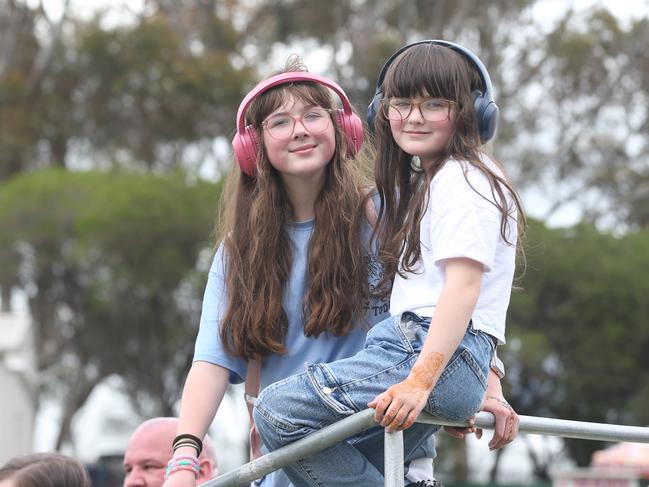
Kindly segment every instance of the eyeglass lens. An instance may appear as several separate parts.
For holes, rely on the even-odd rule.
[[[430,122],[441,121],[448,119],[450,112],[451,103],[447,100],[437,98],[433,98],[418,102],[414,102],[410,99],[398,98],[391,98],[384,106],[385,117],[393,121],[404,121],[411,115],[414,108],[419,109],[421,115],[425,120]]]
[[[293,134],[296,122],[300,122],[307,131],[314,133],[322,132],[327,129],[330,119],[329,112],[324,109],[313,109],[297,117],[293,117],[287,114],[282,114],[273,116],[267,119],[264,123],[270,136],[277,139],[282,139],[289,138]]]

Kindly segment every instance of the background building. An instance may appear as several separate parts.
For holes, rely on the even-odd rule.
[[[31,453],[36,409],[34,375],[34,363],[32,343],[28,317],[8,313],[0,312],[0,385],[2,392],[0,403],[0,464],[17,455]]]

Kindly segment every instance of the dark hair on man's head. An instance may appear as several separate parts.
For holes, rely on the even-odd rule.
[[[73,458],[57,453],[38,453],[13,458],[0,468],[0,481],[11,479],[17,487],[91,487],[90,478],[83,464]]]

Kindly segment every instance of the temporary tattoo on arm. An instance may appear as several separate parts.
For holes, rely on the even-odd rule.
[[[432,389],[434,383],[433,379],[437,377],[444,361],[444,356],[438,352],[434,352],[426,355],[421,355],[419,359],[411,371],[410,376],[414,387],[428,389]]]

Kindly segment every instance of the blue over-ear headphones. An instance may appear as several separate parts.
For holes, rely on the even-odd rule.
[[[387,70],[393,61],[404,51],[414,46],[425,44],[441,45],[452,49],[461,54],[471,62],[478,72],[482,83],[482,91],[473,91],[475,109],[478,125],[479,135],[482,143],[489,141],[495,135],[498,119],[499,109],[493,98],[491,81],[488,72],[479,58],[472,52],[466,48],[454,43],[442,40],[424,40],[406,45],[393,54],[386,62],[380,72],[374,97],[368,108],[367,118],[369,126],[373,128],[376,115],[380,109],[381,100],[383,96],[382,87]]]

